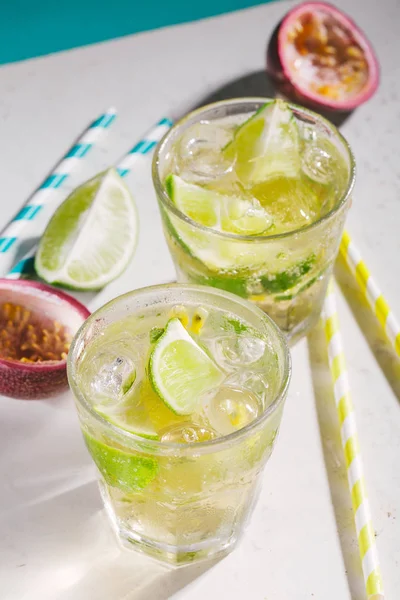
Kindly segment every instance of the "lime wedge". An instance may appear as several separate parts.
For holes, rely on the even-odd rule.
[[[209,189],[205,189],[195,184],[188,183],[178,176],[171,174],[167,178],[165,183],[169,196],[179,210],[196,222],[219,231],[250,235],[263,234],[271,225],[273,221],[255,198],[249,199],[234,195],[225,195]],[[245,196],[247,191],[242,191]]]
[[[149,377],[154,390],[169,408],[178,415],[192,414],[197,408],[201,395],[219,385],[224,380],[224,375],[208,355],[192,338],[177,318],[169,319],[164,333],[157,342],[150,356],[149,365]]]
[[[235,160],[235,171],[242,182],[248,187],[272,177],[283,175],[287,177],[295,177],[300,171],[300,141],[298,127],[294,116],[288,105],[283,100],[277,99],[266,104],[262,107],[249,119],[237,129],[233,139],[223,150],[226,160]]]
[[[171,174],[165,180],[166,189],[171,200],[179,210],[194,221],[202,225],[218,229],[220,228],[220,221],[221,207],[223,203],[223,196],[217,193],[212,192],[197,185],[186,182],[177,175]]]
[[[128,452],[114,447],[111,447],[84,432],[84,439],[87,447],[94,461],[105,480],[108,485],[115,487],[127,493],[135,492],[144,488],[156,477],[158,470],[158,465],[155,459]]]
[[[157,433],[151,421],[147,410],[143,402],[140,401],[140,394],[128,394],[122,401],[113,406],[104,406],[102,405],[94,406],[95,410],[110,422],[119,428],[145,438],[152,439],[158,439]]]
[[[110,169],[88,181],[73,191],[57,210],[50,221],[41,240],[35,261],[35,268],[39,276],[49,283],[57,283],[78,289],[99,289],[122,273],[127,266],[135,249],[138,233],[138,219],[134,202],[129,191],[118,174],[114,169]]]
[[[223,239],[213,236],[207,231],[199,230],[196,226],[186,223],[171,213],[166,219],[166,226],[170,233],[185,252],[195,258],[208,267],[212,272],[219,273],[222,269],[229,278],[228,272],[232,270],[236,272],[240,268],[262,268],[267,259],[264,244],[257,244],[252,241],[233,241],[229,238]]]

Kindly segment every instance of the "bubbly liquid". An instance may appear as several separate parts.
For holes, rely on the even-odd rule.
[[[239,180],[236,170],[235,159],[227,160],[223,149],[232,139],[237,128],[250,117],[246,114],[212,121],[203,121],[189,127],[172,147],[162,171],[164,178],[172,172],[186,181],[223,194],[236,196],[252,201],[247,217],[251,218],[255,203],[268,214],[270,226],[267,230],[244,240],[233,235],[228,238],[215,235],[212,226],[207,230],[195,228],[179,219],[160,203],[166,239],[177,270],[178,281],[208,285],[226,290],[253,301],[271,316],[292,342],[308,331],[318,320],[328,280],[332,269],[349,204],[338,210],[335,216],[310,230],[305,229],[333,210],[344,197],[349,178],[349,170],[342,152],[333,137],[328,135],[319,125],[297,120],[300,136],[300,170],[296,177],[270,176],[264,181],[245,185]],[[296,234],[288,238],[268,237],[295,230]],[[232,229],[222,227],[222,231],[232,234]],[[196,222],[196,214],[190,217]]]
[[[331,210],[343,196],[348,180],[348,169],[340,152],[333,142],[311,125],[298,122],[300,137],[299,153],[301,157],[301,167],[296,177],[289,177],[279,174],[257,183],[244,184],[237,174],[235,167],[235,157],[226,158],[222,149],[233,139],[237,126],[243,122],[243,118],[235,119],[228,117],[214,121],[206,121],[195,124],[188,128],[177,142],[169,162],[164,171],[165,175],[173,172],[184,180],[221,193],[258,201],[271,218],[271,226],[262,235],[273,235],[298,229],[309,225]]]
[[[195,453],[196,444],[225,436],[244,427],[262,414],[277,396],[282,367],[270,340],[259,333],[248,323],[227,312],[193,305],[152,309],[112,324],[84,350],[78,365],[79,386],[88,401],[101,413],[111,415],[131,415],[126,421],[132,431],[150,423],[159,441],[176,443],[194,450],[184,455],[178,450],[165,454],[152,450],[152,440],[147,438],[126,448],[124,442],[81,417],[81,425],[87,445],[100,472],[102,493],[108,513],[120,537],[153,555],[173,563],[182,563],[223,552],[236,541],[244,519],[251,509],[257,485],[257,476],[272,450],[281,415],[280,408],[263,426],[234,446],[205,453]],[[173,413],[155,392],[148,377],[148,358],[158,333],[172,317],[178,317],[197,343],[203,347],[225,375],[220,386],[198,399],[198,408],[194,414],[183,416]]]
[[[175,306],[164,312],[156,313],[153,309],[139,317],[134,316],[110,326],[103,336],[89,347],[80,365],[81,385],[89,402],[100,412],[112,418],[117,407],[119,417],[128,410],[131,416],[127,428],[135,433],[135,422],[138,426],[137,432],[149,420],[158,440],[186,443],[206,441],[222,436],[244,427],[261,414],[275,397],[279,371],[276,355],[267,339],[263,339],[252,327],[228,313],[213,311],[209,312],[203,307],[185,306]],[[198,399],[198,407],[194,414],[180,416],[174,413],[156,393],[148,377],[148,359],[158,334],[172,317],[178,317],[197,343],[204,349],[224,373],[224,379],[219,387],[208,392]],[[135,420],[136,405],[140,409]]]

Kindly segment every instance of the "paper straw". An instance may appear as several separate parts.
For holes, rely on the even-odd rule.
[[[362,566],[367,595],[369,600],[384,600],[384,596],[375,536],[366,489],[353,404],[351,397],[343,344],[341,336],[333,286],[332,281],[329,286],[324,305],[322,317],[327,341],[330,368],[333,384],[335,400],[340,425],[341,439],[346,463],[347,473]]]
[[[58,195],[54,192],[66,181],[70,174],[82,161],[104,132],[111,125],[115,118],[116,112],[115,108],[110,108],[93,122],[65,155],[50,174],[28,200],[12,220],[0,233],[0,274],[6,273],[12,265],[15,258],[15,252],[20,243],[30,238],[34,229],[35,237],[44,233],[42,229],[38,230],[36,221],[42,208],[54,200]]]
[[[31,274],[34,270],[34,260],[38,245],[36,245],[23,256],[5,276],[6,279],[12,279],[14,280],[22,278],[26,274]]]
[[[140,141],[135,144],[116,166],[117,172],[123,177],[130,173],[133,167],[140,161],[141,157],[151,152],[167,131],[169,130],[173,123],[171,119],[164,117],[152,128],[146,133]]]
[[[390,308],[386,300],[362,259],[360,253],[351,238],[348,232],[344,232],[340,247],[340,251],[351,271],[355,276],[364,296],[370,305],[374,313],[394,348],[396,353],[400,356],[400,326],[394,314]]]
[[[140,158],[147,155],[154,149],[157,144],[172,125],[172,120],[166,117],[164,117],[144,135],[142,139],[134,145],[115,167],[121,177],[127,176],[135,165],[142,159]],[[33,268],[34,258],[37,246],[34,246],[17,264],[16,263],[5,277],[9,279],[18,279],[27,273],[32,272]]]

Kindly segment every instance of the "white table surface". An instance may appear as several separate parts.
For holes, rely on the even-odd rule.
[[[0,595],[3,600],[218,600],[365,600],[358,555],[323,339],[318,331],[293,350],[293,377],[278,445],[265,473],[263,490],[255,514],[240,546],[221,562],[171,570],[133,552],[119,550],[101,509],[93,467],[83,444],[70,394],[52,401],[26,402],[0,398]],[[0,224],[8,220],[87,123],[111,103],[119,107],[119,117],[112,130],[68,184],[63,193],[117,159],[162,115],[178,115],[231,81],[243,80],[227,89],[233,95],[269,94],[269,87],[263,75],[266,42],[275,25],[293,3],[281,2],[187,25],[146,33],[0,68]],[[399,5],[397,1],[339,0],[374,42],[382,68],[382,83],[376,96],[347,119],[342,129],[354,150],[358,165],[358,181],[348,226],[394,309],[400,312],[400,280],[398,273],[400,206],[400,68]],[[339,304],[367,481],[388,600],[399,598],[400,580],[400,365],[386,344],[349,278],[343,289],[351,305],[340,295]],[[92,310],[124,291],[173,279],[174,271],[162,233],[147,162],[127,180],[135,194],[140,213],[141,226],[140,243],[133,262],[125,274],[96,296],[80,295]]]

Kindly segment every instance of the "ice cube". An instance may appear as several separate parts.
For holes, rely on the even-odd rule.
[[[179,423],[167,428],[161,432],[161,442],[184,443],[196,443],[209,441],[215,438],[217,434],[210,428],[189,422]]]
[[[104,362],[96,374],[94,372],[91,382],[91,390],[94,404],[102,406],[109,405],[119,402],[123,397],[131,388],[134,383],[136,376],[136,368],[133,360],[126,356],[119,356],[113,357],[104,352]]]
[[[337,167],[335,159],[332,156],[327,145],[320,142],[307,145],[302,156],[302,169],[306,176],[318,183],[325,185],[331,183],[334,179],[337,172]]]
[[[254,363],[261,359],[264,354],[266,347],[265,341],[259,338],[246,335],[228,335],[215,339],[215,351],[217,355],[217,361],[224,367],[236,367],[239,365],[249,365]]]
[[[195,183],[206,183],[220,178],[225,176],[233,170],[234,165],[234,161],[226,160],[223,156],[221,150],[231,138],[232,134],[229,129],[214,124],[209,122],[203,121],[189,128],[182,136],[179,142],[176,155],[176,168],[180,176],[187,181]]]
[[[226,435],[244,427],[258,417],[261,412],[262,408],[261,404],[255,395],[248,390],[226,386],[222,386],[212,398],[205,401],[203,408],[211,427],[221,435]]]
[[[233,372],[225,381],[228,386],[244,388],[250,391],[258,397],[262,401],[264,400],[268,389],[269,388],[268,373],[263,369],[258,372],[250,372],[246,369]]]
[[[304,123],[299,123],[299,127],[301,131],[301,135],[305,141],[314,142],[317,138],[317,134],[314,126],[310,124]]]
[[[241,196],[231,197],[226,198],[225,208],[226,214],[223,215],[222,222],[222,227],[224,231],[241,234],[257,235],[264,232],[270,228],[273,222],[271,217],[255,198],[250,195],[246,196],[246,192],[241,192]]]

